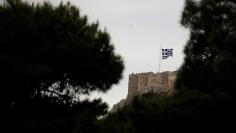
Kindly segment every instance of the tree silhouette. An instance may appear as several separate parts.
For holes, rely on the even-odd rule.
[[[48,3],[34,5],[20,0],[7,0],[4,4],[0,6],[0,34],[1,40],[0,44],[1,78],[0,96],[1,110],[2,114],[8,119],[17,119],[15,118],[23,119],[36,117],[41,118],[47,118],[48,116],[61,115],[67,113],[75,108],[80,109],[84,107],[80,106],[79,95],[87,93],[96,90],[106,92],[114,84],[118,83],[121,78],[124,67],[122,58],[114,52],[114,46],[111,44],[109,34],[104,30],[99,29],[99,23],[89,23],[86,16],[81,16],[78,8],[69,3],[65,4],[61,3],[60,5],[55,7]],[[101,102],[90,103],[95,108],[99,108],[102,104],[101,110],[108,109]],[[100,114],[95,109],[94,112]]]
[[[220,90],[229,93],[234,94],[235,90],[235,78],[236,56],[235,52],[236,48],[236,6],[236,0],[202,0],[198,1],[192,0],[186,0],[184,9],[182,15],[181,24],[190,30],[190,38],[185,48],[185,55],[186,55],[184,63],[178,74],[178,78],[176,84],[177,89],[192,89],[199,90],[203,92],[212,92],[216,90]]]
[[[117,111],[117,112],[108,114],[106,118],[99,121],[101,126],[100,133],[142,133],[146,131],[150,133],[163,132],[171,131],[175,128],[175,131],[183,131],[198,130],[200,131],[205,130],[209,130],[214,131],[219,129],[223,129],[226,131],[234,130],[235,113],[234,104],[230,98],[226,95],[219,94],[215,94],[215,95],[203,93],[196,91],[191,91],[182,91],[171,96],[161,96],[157,94],[145,94],[141,96],[135,97],[132,103]]]

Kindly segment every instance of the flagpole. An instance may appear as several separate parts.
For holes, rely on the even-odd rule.
[[[162,54],[161,49],[161,45],[160,43],[160,48],[159,53],[160,51],[159,57],[159,74],[161,72],[160,69],[161,70],[160,66],[161,68],[161,56]]]

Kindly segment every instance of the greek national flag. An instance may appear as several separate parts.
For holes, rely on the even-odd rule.
[[[162,59],[166,59],[171,56],[173,57],[173,49],[162,49]]]

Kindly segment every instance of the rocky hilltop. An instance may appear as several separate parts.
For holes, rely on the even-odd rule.
[[[175,71],[171,72],[167,71],[168,72],[156,73],[151,72],[145,73],[131,74],[129,75],[128,92],[127,98],[122,100],[118,103],[114,105],[111,111],[111,112],[115,112],[119,109],[123,107],[131,102],[135,96],[140,95],[147,93],[157,93],[163,95],[169,95],[173,93],[174,91],[174,85],[176,78],[176,76],[177,72]]]

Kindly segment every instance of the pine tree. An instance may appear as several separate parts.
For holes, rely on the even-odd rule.
[[[190,33],[190,37],[188,41],[184,51],[186,56],[183,65],[180,70],[178,74],[178,78],[176,84],[177,89],[192,89],[199,90],[205,92],[212,92],[216,90],[219,90],[233,94],[235,89],[236,59],[236,6],[236,0],[186,0],[184,9],[182,15],[181,23],[184,27],[189,29]]]
[[[90,102],[80,102],[79,97],[81,94],[90,93],[91,91],[98,90],[105,92],[110,89],[112,85],[117,83],[121,79],[124,66],[121,56],[115,53],[113,44],[111,44],[110,37],[107,31],[100,29],[98,22],[89,24],[87,16],[81,16],[78,8],[68,3],[62,3],[56,7],[47,2],[40,4],[30,4],[24,1],[18,0],[6,0],[4,4],[0,5],[0,34],[1,40],[0,44],[1,78],[0,85],[1,123],[7,123],[12,126],[8,129],[18,130],[16,127],[22,128],[28,124],[32,127],[38,127],[42,124],[44,127],[47,122],[52,132],[62,132],[69,127],[63,126],[74,126],[70,123],[72,118],[74,119],[75,115],[83,110],[90,108],[87,114],[91,115],[96,119],[97,116],[102,115],[107,111],[107,105],[101,102],[101,100]],[[30,132],[45,132],[45,130],[35,130]],[[55,125],[57,130],[54,131]],[[65,132],[69,132],[67,129]]]

